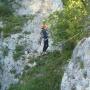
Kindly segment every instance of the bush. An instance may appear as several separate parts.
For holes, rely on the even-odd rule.
[[[14,67],[11,71],[10,69],[10,73],[12,74],[16,74],[16,69]]]
[[[17,45],[15,51],[13,55],[13,57],[15,61],[19,60],[22,55],[24,55],[24,46],[20,45]]]
[[[4,4],[6,3],[0,2],[0,16],[4,17],[7,16],[12,15],[12,11],[11,10],[8,6],[9,5]]]
[[[85,18],[87,14],[87,11],[82,2],[83,1],[77,0],[78,1],[71,0],[67,0],[67,3],[69,4],[66,4],[66,5],[62,11],[56,11],[48,17],[48,19],[46,20],[49,25],[50,25],[53,38],[56,43],[62,41],[66,41],[64,40],[70,39],[70,40],[68,41],[71,42],[69,41],[73,42],[71,41],[77,42],[77,40],[79,40],[84,36],[81,34],[86,32],[83,30],[85,25]],[[66,0],[63,0],[65,1],[66,1]],[[73,38],[71,39],[69,38]],[[74,36],[76,37],[73,37]]]

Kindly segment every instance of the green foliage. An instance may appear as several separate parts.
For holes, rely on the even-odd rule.
[[[84,19],[85,21],[85,17],[87,14],[87,12],[83,4],[80,0],[74,1],[76,0],[68,0],[67,3],[68,3],[64,8],[62,11],[57,11],[52,14],[49,16],[47,21],[50,26],[51,26],[51,30],[53,38],[55,42],[66,41],[64,40],[70,39],[70,40],[68,41],[71,42],[69,41],[74,42],[72,41],[76,42],[83,37],[82,33],[84,33],[84,30],[81,29],[83,29],[85,24]],[[77,35],[74,37],[72,36]],[[69,38],[73,38],[71,39]]]
[[[14,5],[18,4],[17,5],[19,4],[15,2],[17,1],[13,0],[14,1],[10,0],[0,0],[0,20],[3,21],[4,25],[4,28],[2,29],[0,29],[0,33],[2,30],[4,32],[4,36],[5,38],[11,35],[12,34],[20,33],[22,30],[22,28],[24,24],[25,23],[29,20],[33,21],[32,20],[34,19],[34,15],[26,15],[28,16],[24,15],[23,16],[15,15],[14,12],[16,10],[13,9],[12,4],[16,4]]]
[[[13,57],[15,61],[19,60],[22,55],[24,55],[24,46],[20,45],[17,45],[15,51],[13,55]]]
[[[68,5],[68,1],[70,0],[62,0],[64,6]]]
[[[11,71],[10,69],[10,73],[12,74],[16,74],[16,69],[14,67]]]
[[[0,0],[0,17],[3,17],[1,18],[6,17],[7,17],[13,14],[14,10],[12,7],[13,2],[15,2],[15,0]]]
[[[42,57],[39,57],[33,60],[34,61],[36,61],[37,65],[36,67],[30,68],[26,67],[25,70],[27,69],[27,70],[26,74],[25,71],[21,79],[21,83],[14,85],[13,85],[8,89],[11,90],[60,90],[60,85],[64,71],[64,66],[67,62],[70,57],[71,57],[71,52],[69,48],[69,50],[65,50],[65,51],[61,53],[59,52],[48,53],[48,54]]]
[[[26,18],[27,20],[31,20],[32,21],[34,19],[35,15],[27,15]]]
[[[10,19],[11,16],[13,16],[13,12],[12,5],[10,1],[11,0],[0,0],[0,20],[4,22],[5,25],[5,29],[4,27],[5,30],[1,29],[5,32],[6,31],[6,27],[7,25],[8,31],[7,29],[8,33],[10,31],[10,27],[9,29],[11,23],[7,22],[9,21],[4,19]],[[9,34],[6,32],[5,35],[6,37],[6,33]],[[9,23],[9,27],[8,25]],[[12,18],[11,17],[11,19],[12,19]]]
[[[24,68],[25,71],[29,69],[30,69],[30,68],[27,64]]]

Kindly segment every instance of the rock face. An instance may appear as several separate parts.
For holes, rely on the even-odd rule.
[[[90,90],[90,37],[85,39],[84,39],[80,41],[74,50],[73,53],[71,60],[69,63],[68,67],[67,67],[62,80],[61,86],[61,90]]]
[[[63,5],[61,0],[23,0],[19,3],[21,3],[23,7],[18,10],[15,10],[21,15],[30,14],[34,14],[38,13],[41,14],[39,13],[44,14],[50,14],[48,13],[54,11],[58,9],[58,7],[61,8],[63,8]],[[17,1],[18,3],[18,0]]]

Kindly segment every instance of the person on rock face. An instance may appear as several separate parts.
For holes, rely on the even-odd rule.
[[[41,25],[41,30],[39,43],[41,44],[42,38],[44,43],[43,49],[43,53],[41,54],[46,54],[46,51],[48,47],[48,27],[44,22],[42,26]]]

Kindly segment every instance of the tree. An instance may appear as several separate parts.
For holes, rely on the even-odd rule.
[[[55,12],[49,16],[47,21],[50,26],[51,26],[51,30],[54,41],[57,42],[68,40],[70,40],[67,42],[71,43],[69,42],[73,43],[71,42],[75,43],[77,42],[77,40],[81,39],[83,36],[84,30],[83,30],[85,22],[84,21],[84,20],[87,15],[87,11],[85,7],[86,2],[85,5],[83,1],[84,0],[76,0],[78,1],[74,0],[63,0],[65,6],[64,7],[62,11],[59,11],[61,10]],[[74,37],[72,36],[76,35],[78,36]],[[71,38],[73,39],[70,39]]]

